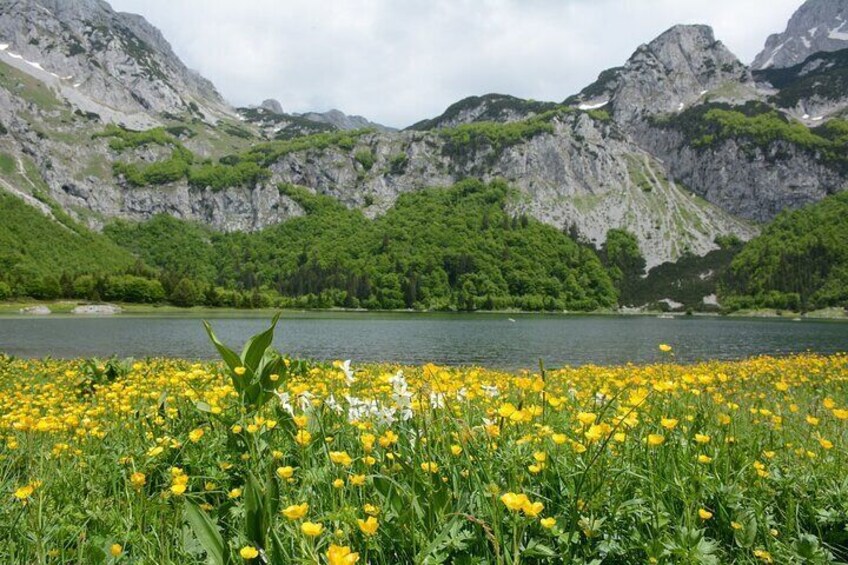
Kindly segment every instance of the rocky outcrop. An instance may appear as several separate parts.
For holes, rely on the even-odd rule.
[[[699,25],[679,25],[671,28],[649,43],[639,47],[624,66],[608,70],[601,74],[597,81],[566,101],[583,109],[606,108],[618,123],[627,125],[659,113],[678,112],[695,103],[712,91],[725,90],[732,99],[744,99],[752,95],[742,86],[753,85],[748,70],[721,42],[716,40],[711,27]]]
[[[332,126],[336,129],[345,131],[349,130],[368,129],[374,129],[378,131],[394,131],[394,129],[371,121],[361,116],[355,115],[348,115],[335,108],[326,112],[309,112],[296,115],[307,120],[318,123]]]
[[[777,106],[786,110],[796,118],[810,125],[818,125],[828,117],[837,115],[848,108],[848,48],[833,52],[820,52],[810,56],[800,64],[786,68],[770,68],[754,71],[753,75],[757,81],[774,90],[768,100]]]
[[[297,184],[334,197],[351,207],[362,207],[367,214],[374,216],[389,208],[400,194],[430,186],[446,186],[468,176],[478,176],[486,180],[503,178],[519,189],[520,198],[511,205],[515,214],[527,213],[558,228],[574,230],[587,240],[601,246],[609,228],[625,228],[636,234],[649,266],[675,259],[685,252],[703,254],[716,247],[714,241],[717,235],[732,233],[746,240],[755,233],[755,229],[702,200],[666,178],[661,164],[626,137],[615,125],[594,119],[582,112],[555,118],[553,132],[536,135],[500,151],[485,146],[471,154],[453,155],[439,132],[368,135],[360,139],[360,145],[353,150],[331,149],[320,152],[293,153],[285,156],[272,166],[275,181]],[[354,157],[355,152],[368,149],[373,153],[375,163],[366,171]],[[404,155],[402,169],[393,168],[398,155]]]
[[[211,120],[232,113],[212,84],[197,73],[186,68],[159,31],[140,16],[115,12],[106,2],[99,0],[0,0],[0,45],[4,46],[0,59],[10,64],[17,60],[20,69],[40,80],[48,80],[70,102],[81,100],[80,106],[87,112],[85,100],[95,101],[98,106],[131,116],[141,114],[156,116],[165,113],[177,115],[188,114]]]
[[[815,53],[836,51],[848,48],[848,0],[807,0],[792,16],[785,31],[768,37],[763,51],[759,53],[752,64],[752,68],[756,70],[771,68],[785,68],[799,64]]]
[[[281,104],[278,100],[274,99],[266,99],[260,104],[260,108],[267,110],[275,114],[284,114],[283,108]]]
[[[507,123],[521,120],[557,108],[561,105],[550,102],[540,102],[522,99],[512,96],[492,93],[481,96],[468,97],[457,102],[448,107],[440,116],[418,122],[406,129],[420,131],[425,131],[434,129],[455,127],[460,125],[484,121]]]
[[[694,147],[684,133],[673,129],[646,127],[637,134],[642,145],[665,164],[669,176],[720,208],[734,215],[754,221],[763,222],[771,220],[782,210],[795,209],[822,199],[826,196],[845,189],[848,179],[836,169],[822,162],[814,153],[785,142],[776,142],[762,148],[734,139],[729,139],[708,147]]]

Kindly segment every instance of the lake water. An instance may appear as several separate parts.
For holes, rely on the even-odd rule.
[[[485,366],[508,369],[537,367],[541,358],[547,367],[593,363],[606,364],[649,362],[659,359],[658,343],[672,344],[678,360],[731,359],[760,354],[783,354],[808,351],[827,353],[848,351],[848,324],[842,322],[706,317],[683,317],[668,319],[644,316],[609,316],[478,314],[285,313],[279,325],[275,343],[278,349],[296,356],[325,360],[351,359],[357,362],[384,361],[411,364],[427,363]],[[212,358],[217,356],[203,329],[201,317],[178,315],[148,315],[93,318],[55,315],[43,317],[0,316],[0,351],[20,357],[68,357],[117,355],[123,357],[168,356],[190,358]],[[208,317],[220,339],[229,345],[240,345],[246,338],[267,326],[268,316],[240,315],[234,316],[213,315]]]

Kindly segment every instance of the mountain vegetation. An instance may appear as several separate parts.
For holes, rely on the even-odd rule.
[[[782,213],[773,223],[766,227],[762,235],[748,243],[734,259],[723,284],[728,308],[773,308],[797,310],[808,310],[830,306],[848,306],[848,193],[840,193],[800,210]]]
[[[119,222],[108,227],[105,234],[175,281],[189,279],[196,288],[217,287],[270,295],[285,305],[308,307],[340,307],[442,309],[467,310],[517,308],[532,310],[592,310],[616,305],[616,291],[610,277],[594,251],[575,242],[567,235],[526,216],[514,216],[507,211],[511,190],[505,183],[468,180],[446,189],[436,188],[404,196],[384,216],[370,221],[360,211],[347,209],[332,198],[314,195],[300,187],[282,185],[280,189],[306,209],[306,215],[256,233],[219,234],[164,216],[142,224]]]

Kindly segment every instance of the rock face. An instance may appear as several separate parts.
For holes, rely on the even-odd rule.
[[[283,108],[280,102],[275,99],[265,99],[260,105],[260,107],[265,109],[276,114],[283,114]]]
[[[669,176],[703,198],[735,216],[758,222],[767,222],[783,210],[800,208],[845,188],[848,179],[837,170],[822,163],[812,154],[788,143],[773,143],[766,149],[743,146],[736,140],[731,139],[709,148],[694,147],[680,131],[645,127],[638,136],[642,145],[666,164]]]
[[[54,87],[68,90],[70,99],[90,99],[99,106],[128,115],[193,114],[208,119],[231,112],[212,84],[182,63],[159,31],[140,16],[115,12],[103,0],[0,0],[0,43],[5,45],[3,60],[14,59],[21,63],[19,68],[41,80],[50,77]]]
[[[454,155],[439,132],[410,132],[364,136],[353,151],[336,149],[315,153],[291,153],[272,166],[275,180],[309,187],[317,192],[335,197],[350,207],[362,207],[368,215],[377,215],[389,208],[399,194],[427,187],[449,185],[469,175],[489,180],[502,177],[520,190],[520,199],[512,205],[514,213],[528,213],[545,222],[563,229],[573,229],[597,245],[603,244],[608,228],[626,228],[635,234],[649,266],[675,259],[685,252],[703,254],[717,247],[714,241],[717,235],[732,233],[746,240],[757,232],[754,228],[704,201],[666,178],[662,164],[627,138],[615,124],[594,119],[581,111],[553,119],[553,132],[540,134],[498,152],[486,147],[468,154]],[[366,172],[353,156],[360,150],[371,150],[375,163]],[[392,162],[400,153],[406,156],[401,170],[392,171]]]
[[[712,29],[701,25],[679,25],[671,28],[649,43],[638,48],[624,66],[603,71],[597,81],[566,101],[585,109],[604,108],[611,111],[615,120],[622,124],[629,124],[655,114],[677,112],[697,102],[711,91],[723,88],[735,99],[747,99],[750,95],[744,87],[753,84],[748,70],[720,41],[716,41]]]
[[[818,52],[797,65],[785,68],[767,68],[753,73],[756,80],[778,91],[768,98],[775,105],[788,111],[796,118],[809,124],[816,124],[830,116],[836,116],[848,107],[848,48],[833,52]]]
[[[474,96],[466,98],[449,106],[444,113],[435,118],[420,121],[406,129],[424,131],[433,129],[454,127],[465,124],[482,121],[489,121],[507,123],[525,119],[532,116],[557,108],[559,104],[548,102],[540,102],[522,99],[512,96],[492,93],[482,96]]]
[[[848,0],[807,0],[792,16],[784,32],[772,35],[767,39],[764,50],[759,53],[752,64],[752,69],[781,68],[789,67],[802,63],[811,55],[818,52],[831,52],[848,48]]]
[[[339,130],[374,129],[378,131],[393,131],[395,129],[372,122],[361,116],[355,115],[348,115],[336,109],[321,113],[317,112],[310,112],[296,115],[313,122],[330,125]]]

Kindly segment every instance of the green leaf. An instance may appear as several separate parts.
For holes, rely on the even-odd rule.
[[[195,535],[205,550],[210,560],[216,565],[226,565],[228,560],[223,540],[221,535],[217,528],[208,515],[196,505],[186,499],[185,506],[185,516]]]
[[[267,330],[250,338],[244,345],[241,355],[241,360],[244,366],[253,371],[257,369],[259,363],[266,351],[273,341],[274,331],[280,317],[279,311],[272,320],[271,325]]]
[[[261,490],[257,480],[252,473],[248,474],[245,486],[245,524],[247,540],[261,548],[265,548],[265,535],[266,529],[264,525],[263,499]]]
[[[740,518],[743,527],[734,531],[734,538],[737,544],[743,548],[749,548],[753,546],[756,541],[758,528],[757,520],[752,511]]]
[[[242,366],[242,362],[238,355],[218,340],[213,331],[210,324],[204,320],[204,326],[210,339],[220,354],[222,358],[229,368],[232,373],[232,380],[236,391],[240,393],[244,387],[243,380],[233,372],[237,367]]]
[[[534,539],[529,542],[526,548],[522,553],[523,556],[532,557],[541,557],[548,558],[557,556],[557,553],[550,547],[539,542]]]

